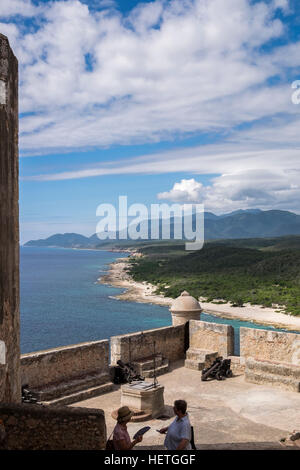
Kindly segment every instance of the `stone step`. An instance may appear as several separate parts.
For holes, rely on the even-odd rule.
[[[167,363],[155,368],[156,377],[164,374],[168,372],[169,370],[169,366],[168,361]],[[150,370],[145,370],[142,375],[146,378],[150,378],[154,377],[154,369]]]
[[[41,388],[32,389],[32,392],[37,395],[38,401],[46,401],[53,400],[62,396],[71,395],[71,394],[102,385],[106,383],[110,383],[110,377],[108,373],[100,373],[98,374],[91,374],[84,376],[78,377],[68,381],[64,382],[57,383],[53,383]]]
[[[296,379],[291,378],[281,375],[272,374],[259,371],[250,370],[246,368],[245,373],[245,379],[247,382],[266,385],[277,386],[289,391],[300,392],[300,381]]]
[[[255,372],[259,371],[263,373],[269,373],[284,377],[292,378],[300,381],[300,366],[298,365],[272,361],[255,359],[253,358],[247,358],[246,363],[246,370],[254,370]]]
[[[133,365],[138,374],[139,374],[143,375],[143,371],[150,370],[154,368],[154,361],[153,357],[148,357],[150,358],[145,358],[137,361],[133,361]],[[157,355],[155,359],[155,366],[158,367],[166,363],[167,360],[162,357],[161,355]]]
[[[193,348],[189,348],[186,352],[186,359],[190,360],[194,360],[200,362],[207,363],[207,365],[210,365],[218,356],[218,352],[209,350],[199,349]]]
[[[100,385],[68,395],[64,396],[48,401],[42,401],[41,404],[49,406],[54,406],[67,405],[78,402],[97,396],[113,391],[114,386],[115,385],[111,382]]]
[[[205,364],[204,362],[200,362],[196,360],[190,359],[186,359],[185,362],[185,367],[191,369],[199,371],[204,369],[205,368]]]

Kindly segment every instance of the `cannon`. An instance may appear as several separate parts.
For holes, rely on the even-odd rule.
[[[114,374],[114,383],[118,384],[123,383],[130,383],[133,381],[144,381],[145,378],[138,374],[136,372],[133,367],[130,363],[123,363],[123,361],[119,360],[117,362],[118,367],[115,367]]]
[[[27,384],[22,386],[22,403],[24,403],[37,404],[38,400],[36,395],[31,391],[29,389]]]
[[[232,377],[232,372],[230,368],[231,364],[231,359],[224,359],[224,361],[222,356],[218,356],[215,360],[212,364],[212,365],[202,370],[202,373],[201,380],[204,381],[208,380],[209,378],[212,379],[216,378],[218,380],[224,380],[229,377]]]

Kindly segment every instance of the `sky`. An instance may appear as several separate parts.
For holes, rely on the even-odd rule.
[[[117,205],[120,194],[128,196],[128,203],[201,203],[209,211],[219,214],[239,209],[259,208],[263,210],[278,209],[300,213],[300,4],[297,0],[163,0],[141,2],[136,0],[0,0],[0,32],[7,36],[19,63],[20,85],[20,217],[21,243],[57,233],[74,232],[92,236],[99,220],[96,215],[98,205],[104,203]]]

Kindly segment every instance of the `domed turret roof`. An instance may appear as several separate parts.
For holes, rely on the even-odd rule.
[[[189,312],[202,311],[200,303],[186,291],[183,291],[180,296],[175,299],[172,304],[170,308],[171,313],[172,312]]]

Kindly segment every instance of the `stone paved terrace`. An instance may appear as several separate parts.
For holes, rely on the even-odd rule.
[[[174,400],[181,398],[187,400],[191,423],[194,427],[196,445],[198,449],[291,449],[291,447],[284,447],[279,443],[279,439],[285,437],[294,430],[300,430],[300,393],[291,392],[268,386],[246,383],[243,375],[236,375],[223,381],[214,381],[201,382],[201,372],[185,368],[182,360],[172,366],[167,374],[158,377],[158,382],[165,387],[164,398],[167,414],[172,417],[166,420],[156,419],[139,423],[128,423],[128,429],[131,436],[144,425],[151,425],[151,430],[146,433],[143,440],[135,449],[164,449],[163,444],[164,436],[154,431],[167,425],[175,418],[172,414],[172,407]],[[116,423],[111,416],[112,411],[120,407],[121,391],[119,386],[115,385],[112,392],[70,405],[91,408],[100,408],[104,410],[106,418],[108,437]]]

